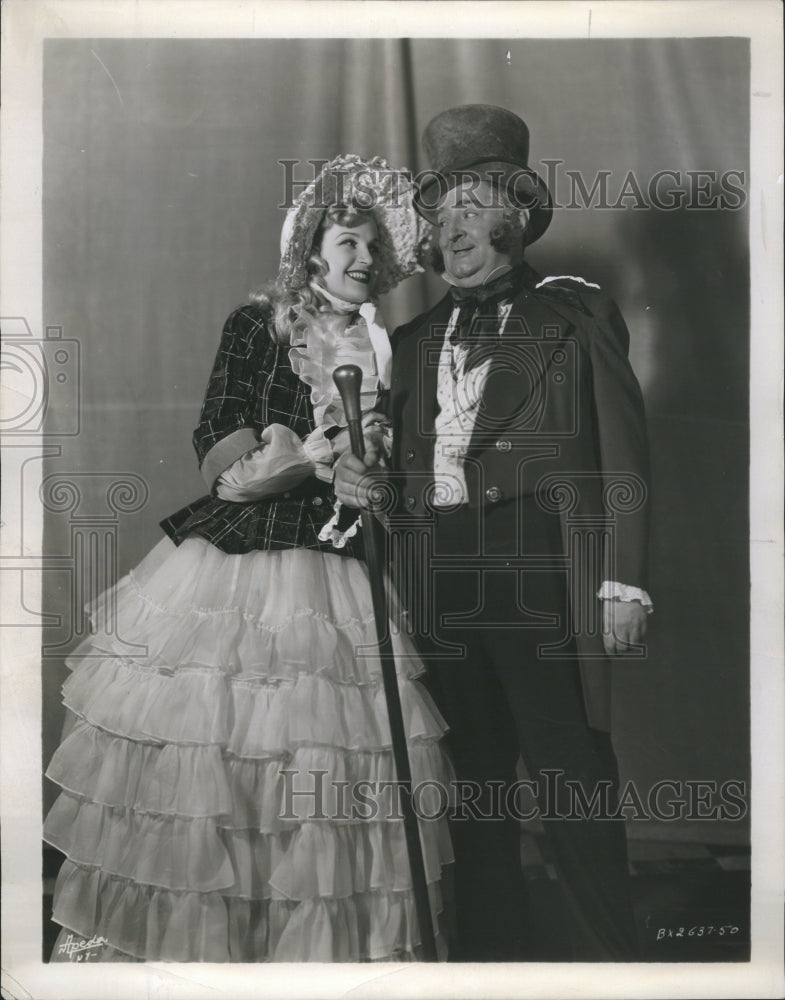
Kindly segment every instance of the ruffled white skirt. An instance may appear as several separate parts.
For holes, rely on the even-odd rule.
[[[46,774],[63,788],[45,823],[45,839],[66,855],[55,889],[53,919],[63,927],[53,959],[74,952],[61,942],[87,941],[82,957],[180,961],[356,961],[416,958],[419,939],[403,826],[391,786],[395,776],[366,567],[354,559],[302,549],[229,555],[193,536],[177,547],[164,538],[138,567],[88,608],[94,634],[72,654],[62,699],[69,712],[66,734]],[[424,669],[405,636],[392,634],[414,784],[419,787],[420,834],[434,918],[441,911],[440,878],[452,855],[445,813],[452,772],[439,743],[445,724],[416,677]]]

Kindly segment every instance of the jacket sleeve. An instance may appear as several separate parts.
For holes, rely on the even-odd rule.
[[[263,376],[263,364],[274,365],[274,347],[264,321],[256,310],[246,307],[234,311],[226,322],[207,387],[198,425],[193,434],[193,442],[203,477],[211,490],[217,477],[237,459],[258,444],[259,439],[252,420],[256,389]]]
[[[593,397],[603,480],[605,507],[615,526],[614,543],[605,554],[602,578],[646,590],[650,496],[650,466],[644,407],[640,387],[628,360],[629,334],[618,307],[610,298],[591,295],[591,313],[593,321],[590,326],[588,344],[592,367]]]

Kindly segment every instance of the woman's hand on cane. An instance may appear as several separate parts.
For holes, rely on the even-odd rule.
[[[381,452],[384,427],[388,422],[388,418],[383,413],[371,410],[363,414],[361,422],[366,452],[376,451],[377,455]],[[351,453],[351,446],[348,428],[342,428],[331,440],[332,450],[337,459],[347,453]]]

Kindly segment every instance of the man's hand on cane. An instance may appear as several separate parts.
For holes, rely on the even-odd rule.
[[[348,450],[334,464],[334,486],[337,497],[343,504],[360,509],[369,509],[372,505],[372,491],[375,484],[386,475],[380,463],[380,453],[378,447],[368,446],[363,460],[359,459]]]

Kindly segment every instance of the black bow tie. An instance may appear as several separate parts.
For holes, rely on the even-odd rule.
[[[491,353],[496,342],[499,330],[498,307],[501,302],[515,297],[525,285],[527,275],[522,266],[507,272],[493,281],[475,288],[462,288],[454,286],[450,287],[450,295],[459,312],[450,340],[451,344],[469,348],[463,369],[468,371]]]

